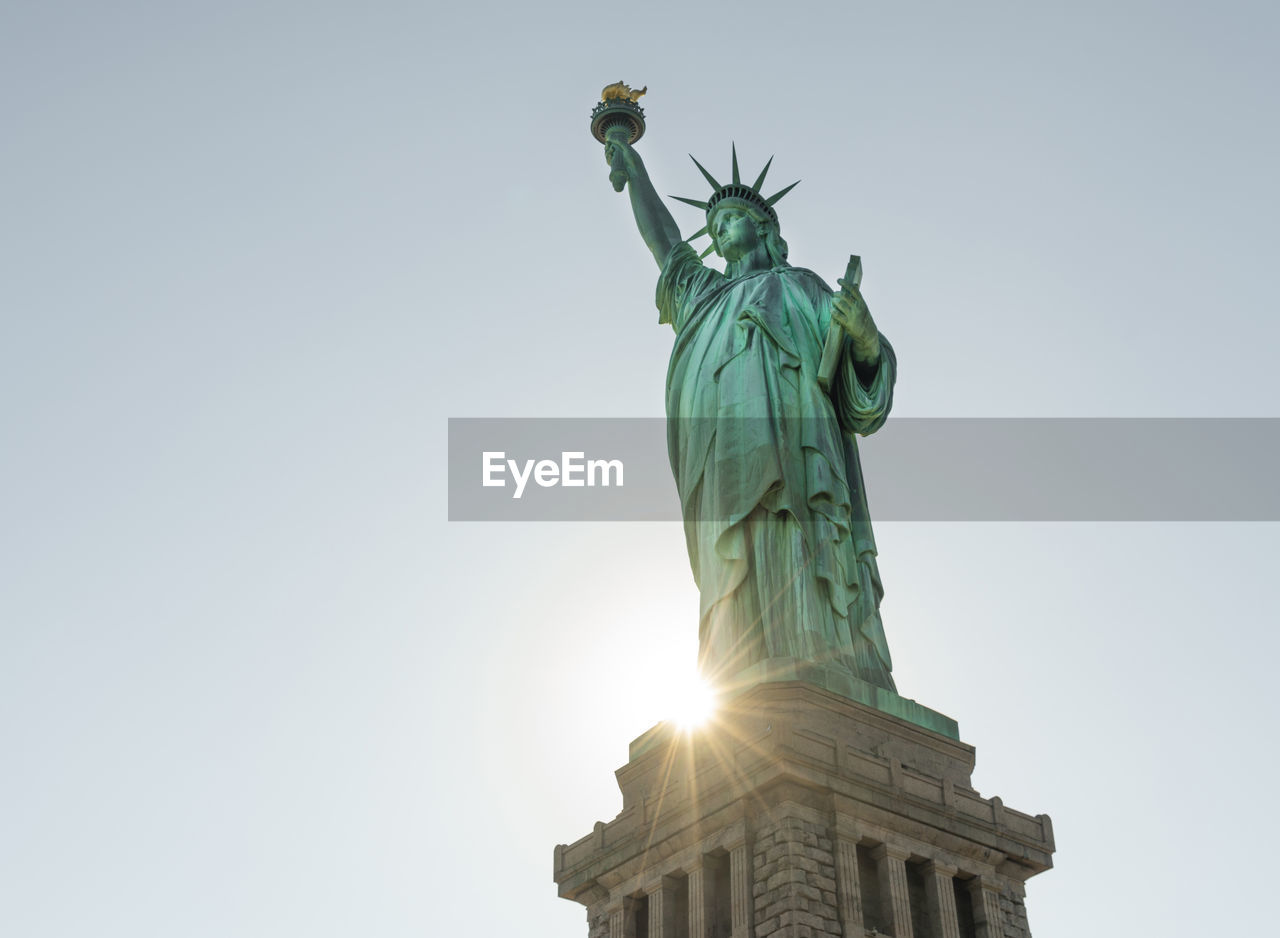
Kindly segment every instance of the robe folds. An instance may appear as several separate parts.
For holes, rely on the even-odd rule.
[[[855,438],[882,427],[891,407],[897,359],[882,335],[880,363],[858,374],[847,338],[829,395],[818,384],[817,373],[831,314],[832,290],[811,270],[782,266],[732,279],[704,266],[688,243],[679,243],[669,253],[656,291],[660,322],[672,324],[676,334],[666,384],[669,455],[679,494],[690,562],[700,593],[700,665],[705,676],[721,682],[764,659],[790,658],[838,668],[892,691],[891,660],[879,613],[882,591]]]

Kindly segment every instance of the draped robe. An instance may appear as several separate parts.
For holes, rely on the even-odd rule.
[[[892,691],[891,660],[879,613],[882,591],[854,434],[869,435],[883,424],[891,407],[897,360],[884,336],[876,366],[855,366],[850,340],[846,339],[829,395],[818,385],[817,372],[831,315],[832,290],[813,272],[785,265],[731,279],[703,265],[686,242],[670,252],[656,290],[661,323],[671,323],[676,333],[666,384],[669,455],[680,498],[689,558],[700,593],[700,666],[705,676],[720,682],[765,659],[791,659],[838,668]]]

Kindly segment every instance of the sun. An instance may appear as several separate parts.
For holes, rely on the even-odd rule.
[[[716,698],[713,690],[707,683],[697,676],[690,676],[671,686],[671,695],[668,701],[669,718],[681,729],[687,732],[695,729],[704,724],[715,710]]]

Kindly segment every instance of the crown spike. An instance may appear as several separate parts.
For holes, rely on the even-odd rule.
[[[718,190],[722,187],[720,183],[690,154],[691,159],[712,187],[713,189]]]
[[[738,160],[736,154],[736,142],[731,142],[732,154],[732,180],[735,185],[741,185]]]
[[[714,240],[713,243],[706,248],[699,256],[699,259],[706,258],[715,248]]]
[[[705,234],[708,234],[708,226],[705,226],[683,240],[687,242],[691,242],[697,238]]]
[[[668,197],[672,199],[701,209],[704,211],[708,208],[708,202],[685,197],[670,195]]]
[[[765,200],[766,205],[771,207],[783,197],[801,181],[797,179],[797,181],[786,187]]]
[[[758,193],[769,170],[772,162],[773,156],[771,156],[757,178],[755,183],[750,187]]]

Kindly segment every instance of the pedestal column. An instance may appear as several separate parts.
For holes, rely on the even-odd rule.
[[[620,905],[610,910],[608,917],[609,933],[609,938],[645,938],[645,936],[635,936],[634,904],[632,899],[624,899]]]
[[[941,938],[961,938],[953,884],[956,868],[933,861],[925,864],[924,871],[927,912],[935,934]]]
[[[751,859],[746,842],[744,841],[731,848],[729,852],[730,866],[730,888],[731,932],[732,938],[751,938],[752,929],[753,905],[751,878]]]
[[[974,912],[977,938],[1002,938],[1001,917],[999,899],[998,885],[990,878],[984,876],[973,879],[968,885]]]
[[[648,938],[675,938],[675,905],[672,884],[665,877],[647,891],[648,901]]]
[[[835,838],[835,863],[837,875],[837,893],[839,912],[845,934],[860,937],[865,926],[858,863],[856,835],[842,822],[843,818],[838,816]]]
[[[872,854],[877,863],[882,897],[882,907],[889,922],[891,933],[895,938],[913,938],[909,893],[905,862],[910,857],[910,852],[887,844],[880,844]]]
[[[706,872],[705,859],[700,857],[690,868],[687,873],[688,921],[688,938],[708,938],[708,898],[706,886]]]

